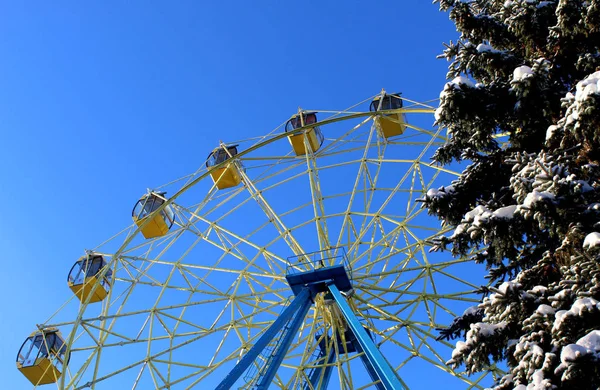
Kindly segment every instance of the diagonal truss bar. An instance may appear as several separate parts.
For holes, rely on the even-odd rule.
[[[313,205],[314,216],[319,244],[319,250],[328,250],[332,247],[329,242],[329,235],[327,227],[325,210],[323,202],[323,196],[321,192],[321,185],[318,172],[319,168],[316,161],[316,157],[312,149],[306,133],[304,135],[304,143],[307,151],[306,155],[307,169]]]
[[[246,188],[250,194],[256,201],[265,214],[273,224],[281,236],[289,246],[292,251],[295,255],[300,255],[304,252],[297,240],[293,237],[291,229],[288,229],[283,222],[264,197],[261,191],[257,189],[253,182],[238,164],[237,169],[244,182]]]

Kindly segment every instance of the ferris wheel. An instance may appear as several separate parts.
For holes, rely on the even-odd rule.
[[[17,355],[17,367],[34,386],[52,384],[61,389],[189,389],[267,389],[388,389],[429,388],[436,383],[459,388],[485,388],[496,371],[470,376],[446,366],[454,345],[438,339],[436,329],[448,325],[454,317],[480,301],[476,291],[483,281],[465,259],[453,259],[448,255],[429,252],[432,239],[448,231],[424,211],[418,200],[429,190],[451,182],[459,173],[430,163],[432,154],[446,139],[440,128],[431,130],[433,106],[383,92],[343,111],[301,110],[267,135],[230,143],[217,142],[199,170],[143,194],[132,209],[133,224],[75,261],[66,281],[74,296],[26,338]]]

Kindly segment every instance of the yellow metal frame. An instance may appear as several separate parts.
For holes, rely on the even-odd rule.
[[[153,213],[93,250],[111,257],[112,281],[99,313],[85,311],[101,287],[96,283],[83,293],[77,317],[61,323],[53,316],[44,323],[69,330],[68,351],[78,355],[78,363],[57,384],[62,389],[115,384],[135,388],[204,387],[238,360],[282,310],[290,291],[285,283],[286,257],[320,249],[335,256],[335,247],[344,246],[353,269],[355,292],[347,301],[382,346],[395,353],[387,357],[401,376],[408,363],[418,361],[448,373],[473,388],[484,388],[483,381],[490,373],[471,377],[444,365],[454,345],[436,339],[440,320],[457,314],[454,305],[475,304],[480,299],[472,293],[480,284],[459,271],[467,259],[438,260],[426,251],[433,238],[450,231],[422,223],[427,214],[416,200],[439,181],[446,183],[458,173],[429,163],[430,153],[447,139],[440,129],[432,130],[419,126],[418,118],[426,114],[428,124],[435,107],[405,99],[405,108],[374,113],[351,109],[339,112],[318,112],[332,115],[318,122],[326,131],[329,139],[319,147],[304,128],[285,133],[282,126],[267,135],[238,144],[246,145],[234,159],[191,174],[162,187],[175,194]],[[319,294],[271,387],[289,389],[306,379],[309,367],[323,367],[326,363],[312,361],[320,334],[332,331],[344,340],[342,315]],[[350,369],[358,355],[345,353],[345,343],[327,342],[327,353],[334,351],[337,360],[332,365],[341,389],[359,389],[373,386]],[[169,205],[178,216],[169,236],[141,241],[137,239]],[[113,350],[139,350],[141,344],[145,351],[119,367],[107,369],[99,362]],[[398,122],[406,116],[401,134],[378,136],[382,119]],[[136,380],[126,384],[120,381],[121,373],[137,370]],[[337,188],[328,180],[339,171],[343,175],[345,185]],[[444,291],[440,280],[449,280],[457,286],[453,291]],[[206,342],[217,347],[196,354]],[[219,183],[238,184],[243,180],[244,186],[221,187]],[[147,307],[129,307],[143,299]],[[407,156],[402,149],[421,151]],[[283,139],[289,138],[293,151],[287,146]],[[279,194],[289,187],[286,199]],[[196,353],[185,355],[192,345]],[[304,147],[303,158],[296,158]],[[248,171],[240,168],[243,161]],[[116,251],[110,249],[120,242]]]

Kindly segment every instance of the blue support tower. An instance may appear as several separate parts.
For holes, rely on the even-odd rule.
[[[344,333],[345,346],[338,334],[337,341],[337,347],[339,351],[345,350],[348,353],[360,353],[360,358],[377,390],[386,390],[383,384],[379,379],[376,372],[361,347],[351,330],[349,330]],[[302,387],[303,390],[309,390],[316,389],[320,390],[327,389],[332,369],[336,359],[335,348],[330,348],[330,354],[326,360],[317,367],[313,367],[308,375],[309,379]],[[323,339],[319,344],[319,355],[313,360],[318,361],[323,360],[326,353],[326,344]],[[321,381],[321,371],[324,371],[323,380]],[[368,334],[370,332],[366,330]]]
[[[324,364],[327,367],[323,368],[322,366],[314,367],[309,376],[309,381],[304,384],[303,390],[318,389],[326,389],[329,383],[333,367],[333,363],[335,363],[336,358],[335,349],[331,348],[329,355],[326,355],[326,348],[325,343],[321,343],[324,344],[320,346],[320,353],[316,360],[325,358]]]
[[[349,329],[344,333],[345,345],[339,335],[334,336],[338,351],[343,350],[349,353],[361,353],[361,359],[378,390],[405,390],[400,379],[376,346],[369,334],[352,310],[342,292],[350,293],[352,289],[352,277],[344,255],[326,258],[323,254],[332,252],[321,251],[295,257],[301,260],[288,265],[286,279],[296,297],[292,302],[280,315],[216,388],[218,390],[230,389],[270,343],[275,345],[273,351],[267,355],[265,361],[254,380],[254,389],[260,390],[268,389],[307,313],[316,295],[322,293],[330,294],[340,310]],[[336,355],[333,347],[327,353],[327,333],[319,343],[320,352],[315,361],[324,360],[319,366],[313,368],[303,388],[325,389],[328,385]],[[311,257],[311,261],[304,260]]]
[[[298,309],[294,317],[284,329],[280,338],[278,345],[273,353],[265,363],[264,368],[259,375],[256,386],[256,390],[264,390],[268,388],[271,383],[289,348],[293,339],[303,322],[312,302],[310,299],[304,299],[301,306]]]
[[[362,353],[360,356],[361,360],[366,368],[371,379],[375,384],[377,390],[385,390],[384,384],[380,381],[374,368],[370,363],[367,356],[362,349],[357,341],[354,341],[355,347],[358,353]]]
[[[375,345],[358,319],[335,284],[331,282],[328,287],[333,296],[336,303],[341,311],[357,341],[367,358],[371,368],[367,367],[368,371],[374,370],[378,379],[383,385],[385,390],[400,390],[404,389],[400,381],[395,372],[379,350]]]
[[[310,302],[312,297],[310,289],[306,288],[300,291],[292,302],[280,315],[269,328],[258,340],[254,345],[243,357],[216,388],[218,390],[226,390],[230,389],[244,372],[251,365],[261,352],[274,338],[279,332],[301,307],[305,306],[306,302]]]

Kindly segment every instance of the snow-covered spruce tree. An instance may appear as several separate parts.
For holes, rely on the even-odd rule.
[[[434,159],[439,165],[465,160],[470,164],[459,178],[446,187],[429,190],[423,201],[429,212],[456,229],[450,236],[439,238],[436,249],[451,251],[454,256],[473,255],[474,261],[487,265],[491,286],[483,288],[482,304],[469,309],[448,328],[441,330],[441,337],[458,340],[449,365],[464,366],[470,372],[485,370],[495,362],[505,361],[510,371],[496,382],[495,389],[600,389],[600,0],[562,0],[436,0],[443,11],[447,11],[461,35],[458,42],[448,44],[443,56],[450,61],[447,84],[441,94],[435,122],[448,130],[449,141],[436,152]]]

